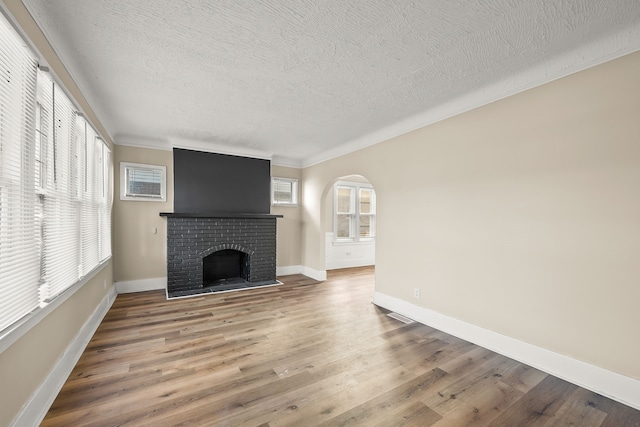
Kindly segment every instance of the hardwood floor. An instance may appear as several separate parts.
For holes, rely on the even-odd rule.
[[[328,281],[319,283],[300,275],[283,277],[281,286],[168,301],[161,291],[119,295],[45,418],[42,426],[172,426],[195,425],[228,426],[462,426],[640,426],[640,412],[517,362],[424,325],[402,323],[387,316],[387,312],[371,304],[373,289],[373,268],[330,271]]]

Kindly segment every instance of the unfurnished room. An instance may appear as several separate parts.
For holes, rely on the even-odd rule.
[[[5,426],[528,426],[640,426],[640,6],[638,0],[363,0],[222,0],[1,0],[0,19],[0,425]]]

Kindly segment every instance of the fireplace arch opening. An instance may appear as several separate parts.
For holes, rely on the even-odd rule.
[[[225,249],[216,251],[203,258],[203,288],[240,283],[245,283],[249,281],[250,275],[250,255],[244,252],[232,249]]]

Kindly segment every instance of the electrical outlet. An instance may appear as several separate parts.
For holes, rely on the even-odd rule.
[[[346,255],[349,256],[351,255],[351,252],[346,252]]]
[[[414,288],[414,297],[417,299],[421,298],[420,297],[420,289],[418,288]]]

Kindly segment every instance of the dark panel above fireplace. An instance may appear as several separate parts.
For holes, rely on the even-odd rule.
[[[207,213],[270,214],[270,161],[268,160],[180,149],[174,149],[173,153],[174,169],[174,213]]]

